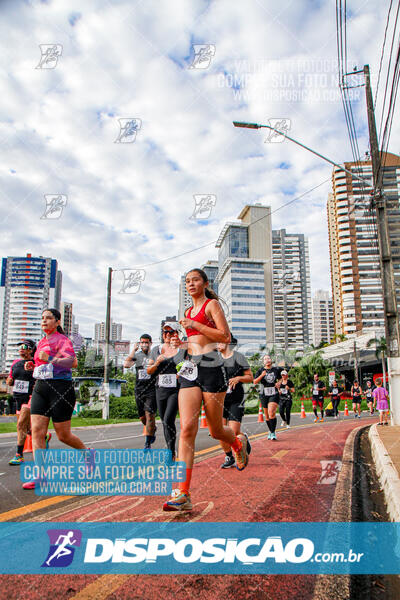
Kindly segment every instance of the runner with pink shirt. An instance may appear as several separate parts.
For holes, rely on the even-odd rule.
[[[388,420],[389,414],[388,393],[386,389],[382,387],[382,379],[378,378],[375,383],[377,387],[373,390],[374,406],[375,408],[375,403],[380,416],[380,421],[377,425],[389,425]]]
[[[61,326],[61,313],[56,309],[45,309],[42,314],[42,328],[45,334],[38,344],[33,361],[25,362],[25,369],[33,371],[33,376],[36,380],[31,399],[31,423],[33,452],[46,447],[46,435],[51,417],[58,440],[74,448],[85,450],[85,445],[78,437],[71,432],[71,420],[75,404],[75,393],[72,381],[72,368],[77,365],[75,353],[71,342],[64,332]],[[35,489],[35,480],[23,484],[23,489]]]

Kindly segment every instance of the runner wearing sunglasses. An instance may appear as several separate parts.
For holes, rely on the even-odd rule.
[[[17,443],[16,454],[9,462],[10,465],[18,465],[24,462],[23,454],[23,450],[26,438],[30,431],[30,409],[31,397],[35,381],[31,372],[24,367],[32,358],[36,350],[36,345],[34,341],[30,339],[23,339],[18,350],[20,358],[13,361],[7,380],[7,385],[13,385],[13,400],[15,403],[18,416],[17,425]],[[46,449],[51,437],[49,432],[46,438]]]

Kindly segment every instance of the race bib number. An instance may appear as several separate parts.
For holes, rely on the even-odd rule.
[[[281,394],[283,395],[287,395],[288,393],[287,389],[285,388],[281,388]]]
[[[151,376],[147,373],[146,369],[139,369],[138,372],[138,379],[141,380],[147,380],[151,378]]]
[[[313,391],[313,395],[319,395],[319,388],[318,386],[314,386]]]
[[[335,387],[332,391],[333,394],[336,395],[338,394],[338,389],[336,388]]]
[[[158,378],[158,383],[159,387],[174,388],[177,386],[177,382],[176,375],[174,374],[160,374]]]
[[[264,391],[265,396],[269,396],[268,397],[276,395],[277,391],[275,387],[266,387],[265,386]]]
[[[47,363],[36,367],[35,368],[33,372],[33,377],[37,379],[52,379],[53,377],[53,366],[51,363]]]
[[[19,380],[15,380],[13,388],[13,392],[15,393],[19,393],[24,394],[28,393],[29,387],[29,381]]]
[[[179,375],[190,381],[195,381],[198,375],[198,370],[197,365],[193,363],[190,361],[184,361],[184,362],[179,372]]]

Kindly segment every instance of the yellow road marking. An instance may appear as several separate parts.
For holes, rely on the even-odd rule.
[[[0,514],[0,522],[8,521],[9,520],[31,512],[36,511],[75,497],[76,496],[55,496],[57,497],[52,497],[27,505],[8,511],[4,512]]]
[[[290,450],[280,450],[275,454],[270,457],[273,458],[277,459],[281,458],[286,455],[289,451]]]
[[[92,600],[94,597],[97,600],[103,600],[123,585],[132,575],[102,575],[71,598],[75,600]]]

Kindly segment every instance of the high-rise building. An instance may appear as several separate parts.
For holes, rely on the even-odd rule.
[[[226,311],[228,324],[233,334],[238,340],[240,344],[248,344],[255,348],[269,344],[273,342],[272,299],[272,266],[271,211],[270,207],[259,205],[246,205],[238,216],[239,222],[229,222],[225,224],[219,236],[216,246],[219,250],[218,259],[218,294]]]
[[[8,369],[12,362],[17,356],[17,349],[21,339],[28,338],[38,341],[43,337],[41,326],[41,313],[46,308],[57,308],[57,299],[61,298],[61,274],[57,269],[57,261],[51,258],[37,257],[28,254],[24,257],[11,257],[3,258],[0,287],[0,312],[2,340],[1,347],[1,370]]]
[[[184,317],[184,313],[186,309],[192,305],[192,301],[190,296],[186,289],[185,276],[186,275],[182,275],[180,280],[179,289],[179,301],[178,320],[180,320]]]
[[[206,274],[208,278],[209,282],[209,287],[218,295],[218,260],[209,260],[204,264],[200,267]]]
[[[294,349],[303,349],[312,342],[312,318],[310,272],[308,241],[303,234],[288,234],[285,229],[272,231],[273,279],[274,344],[281,350]]]
[[[122,341],[122,324],[116,323],[111,320],[110,329],[110,341]],[[95,342],[100,341],[105,341],[105,321],[100,323],[96,323],[94,327],[95,331],[94,338]]]
[[[329,195],[327,207],[330,251],[333,308],[336,334],[350,334],[360,331],[364,328],[382,328],[384,324],[382,289],[378,248],[374,213],[370,208],[371,187],[352,177],[338,168],[334,168],[332,177],[333,193]],[[395,283],[398,305],[400,298],[400,157],[390,153],[382,153],[383,190],[387,203],[388,225],[394,269]],[[343,165],[348,170],[372,182],[372,167],[370,159],[360,163],[348,162]]]
[[[333,339],[334,334],[333,311],[333,304],[329,292],[324,290],[317,290],[314,295],[312,301],[313,331],[313,342],[314,346],[318,346],[322,342],[330,343]]]
[[[66,335],[70,337],[73,332],[73,325],[74,321],[73,312],[73,307],[72,303],[65,302],[61,302],[60,308],[61,318],[61,325]]]

